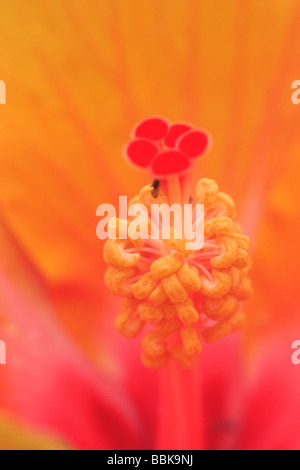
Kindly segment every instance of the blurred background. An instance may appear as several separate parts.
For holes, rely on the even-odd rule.
[[[195,178],[206,177],[217,179],[220,189],[233,197],[245,232],[251,236],[252,244],[254,296],[248,304],[248,323],[243,342],[246,354],[250,356],[272,335],[280,334],[294,324],[299,314],[299,232],[300,108],[292,103],[292,82],[300,78],[300,0],[57,0],[2,0],[0,6],[0,79],[6,82],[7,104],[0,106],[0,337],[7,344],[7,365],[0,365],[0,448],[107,447],[115,430],[113,424],[101,430],[96,416],[106,396],[110,399],[106,422],[116,413],[119,431],[136,412],[150,431],[155,431],[155,420],[138,385],[142,382],[156,390],[156,375],[140,367],[138,347],[121,338],[113,331],[113,319],[119,304],[108,292],[103,283],[104,263],[102,256],[103,242],[96,238],[96,208],[101,202],[116,204],[120,195],[134,196],[142,185],[149,183],[149,176],[127,165],[121,152],[135,123],[151,115],[159,115],[173,121],[186,121],[209,132],[213,140],[212,150],[197,164]],[[148,445],[124,440],[121,430],[120,439],[125,447]],[[73,430],[80,423],[81,430]]]

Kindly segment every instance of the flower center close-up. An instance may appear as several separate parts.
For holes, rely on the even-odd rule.
[[[169,360],[175,360],[185,368],[191,367],[202,350],[201,341],[212,343],[241,328],[245,319],[241,304],[251,295],[251,284],[248,275],[250,266],[249,249],[249,237],[244,235],[238,221],[234,202],[228,194],[220,191],[216,182],[207,178],[200,178],[194,189],[190,188],[194,159],[206,150],[209,139],[203,131],[199,131],[186,124],[177,123],[172,125],[160,118],[149,118],[135,127],[132,141],[126,147],[126,156],[135,165],[150,169],[154,182],[142,188],[137,196],[130,201],[129,208],[135,204],[145,208],[127,220],[112,218],[108,224],[108,238],[104,247],[104,259],[109,266],[105,274],[105,283],[114,294],[123,298],[121,310],[115,321],[116,328],[122,335],[131,338],[141,335],[142,361],[145,366],[151,368],[162,368]],[[203,229],[204,239],[200,249],[189,249],[185,235],[178,236],[175,216],[170,218],[170,229],[167,237],[162,224],[162,210],[153,217],[152,205],[172,207],[178,206],[183,210],[188,203],[191,208],[191,223],[196,239],[198,230]],[[201,204],[204,208],[204,216],[201,220],[195,206]],[[139,229],[140,237],[132,236],[132,222]]]

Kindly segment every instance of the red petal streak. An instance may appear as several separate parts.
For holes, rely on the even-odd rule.
[[[157,154],[159,150],[156,144],[148,140],[144,139],[136,139],[131,142],[128,145],[125,152],[128,157],[132,163],[141,167],[145,168],[149,166],[153,157]]]
[[[43,431],[59,437],[73,447],[79,449],[118,449],[137,448],[139,441],[138,435],[140,431],[133,406],[113,381],[108,379],[85,360],[66,336],[56,321],[43,290],[42,281],[26,259],[22,251],[9,240],[1,228],[0,233],[1,240],[0,251],[0,287],[1,309],[0,337],[7,345],[7,365],[1,366],[0,385],[1,390],[0,407],[25,422]]]
[[[169,124],[164,119],[158,118],[150,118],[143,121],[135,128],[134,135],[137,137],[141,137],[150,139],[156,141],[162,140],[168,132]]]
[[[205,151],[208,146],[209,140],[207,134],[201,131],[195,130],[191,130],[183,135],[177,142],[177,146],[179,150],[187,155],[191,158],[197,157]]]
[[[293,365],[291,357],[296,350],[292,348],[292,343],[299,338],[300,326],[299,322],[287,331],[281,330],[280,334],[263,343],[262,349],[257,354],[256,361],[252,366],[252,370],[248,374],[243,403],[241,421],[241,425],[236,448],[244,450],[300,450],[300,436],[299,432],[300,412],[299,402],[300,392],[300,365]]]

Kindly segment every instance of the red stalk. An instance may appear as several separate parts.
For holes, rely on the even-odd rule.
[[[160,426],[158,431],[157,450],[198,450],[204,448],[203,437],[203,416],[200,377],[198,364],[187,370],[182,368],[181,365],[172,361],[161,371],[161,391],[159,415]]]

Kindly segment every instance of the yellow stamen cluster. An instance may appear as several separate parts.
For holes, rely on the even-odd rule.
[[[105,277],[106,284],[114,294],[124,297],[122,308],[114,323],[118,331],[126,337],[135,337],[145,330],[142,340],[142,360],[146,367],[157,368],[164,366],[170,357],[177,360],[185,367],[189,367],[201,350],[200,336],[206,342],[211,343],[240,328],[245,320],[240,310],[241,302],[249,297],[251,290],[251,285],[248,275],[250,264],[249,253],[249,238],[243,234],[236,220],[235,206],[230,196],[219,191],[217,182],[205,178],[200,180],[195,188],[196,202],[205,206],[204,247],[196,252],[186,252],[183,246],[183,240],[172,239],[155,241],[130,238],[129,233],[127,239],[109,239],[104,246],[104,258],[109,265]],[[161,189],[154,194],[151,185],[144,187],[132,203],[143,203],[150,212],[150,205],[168,201],[166,193]],[[116,219],[115,224],[121,234],[127,233],[129,223]]]

